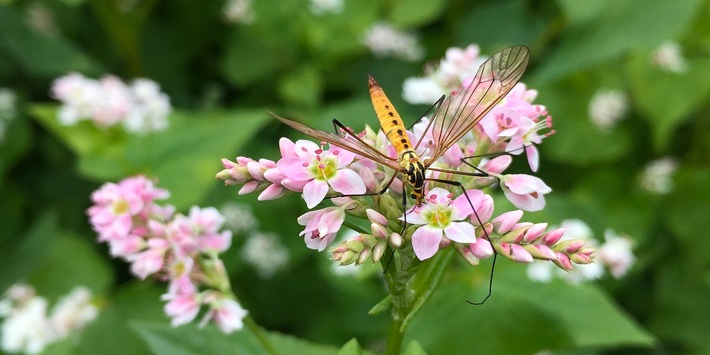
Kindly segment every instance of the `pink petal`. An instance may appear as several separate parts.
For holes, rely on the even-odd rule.
[[[476,243],[475,231],[474,226],[467,222],[452,222],[443,229],[444,233],[446,237],[453,241],[461,243]]]
[[[320,150],[320,146],[313,142],[306,140],[299,140],[296,141],[294,150],[297,156],[304,160],[308,161],[312,160],[316,150]]]
[[[277,166],[280,171],[287,177],[293,180],[299,181],[300,180],[305,180],[307,181],[313,179],[313,177],[304,165],[304,160],[298,157],[289,156],[291,157],[285,157],[281,159],[277,162]]]
[[[327,182],[332,186],[335,191],[348,195],[360,195],[366,193],[366,188],[364,182],[360,176],[354,171],[350,169],[342,169],[337,171],[336,176]]]
[[[415,231],[412,236],[412,243],[413,249],[417,257],[421,260],[425,260],[433,256],[438,251],[440,243],[442,239],[442,230],[429,227],[430,226],[422,226]]]
[[[428,191],[426,196],[427,202],[431,204],[437,204],[447,206],[451,201],[449,197],[450,192],[442,188],[437,187]]]
[[[421,225],[429,223],[423,216],[425,214],[430,210],[431,210],[431,206],[427,204],[420,207],[416,207],[408,214],[406,216],[400,217],[400,220],[405,220],[406,218],[407,223],[417,225]]]
[[[528,145],[525,149],[527,157],[528,163],[532,171],[535,172],[538,170],[539,164],[539,156],[538,151],[534,145]]]
[[[465,195],[463,194],[459,196],[453,201],[451,205],[453,208],[452,220],[461,220],[465,218],[469,215],[473,213],[475,206],[479,206],[484,195],[482,191],[478,190],[467,190]],[[468,200],[466,196],[468,196]]]
[[[271,184],[271,185],[267,187],[264,191],[261,192],[257,198],[260,201],[271,200],[276,199],[282,196],[284,191],[284,187],[280,185],[276,184]]]
[[[303,193],[303,198],[306,203],[308,208],[312,208],[319,204],[323,200],[327,193],[329,189],[328,185],[326,182],[319,180],[312,180],[304,186]]]
[[[545,204],[544,196],[542,194],[538,193],[536,198],[529,194],[516,194],[510,191],[509,189],[503,188],[504,193],[507,199],[514,205],[518,208],[527,211],[531,212],[538,211],[544,208]]]
[[[333,156],[337,156],[337,166],[339,170],[350,164],[356,158],[356,154],[346,150],[341,149],[335,146],[331,146],[328,152]]]
[[[296,156],[295,149],[295,143],[290,140],[290,139],[283,137],[279,139],[279,146],[282,157],[295,156]]]

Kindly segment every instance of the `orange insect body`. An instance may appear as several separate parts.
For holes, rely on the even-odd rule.
[[[412,189],[410,196],[414,199],[417,206],[421,206],[421,201],[424,195],[425,167],[420,161],[419,157],[414,150],[405,127],[400,116],[382,89],[377,83],[374,78],[370,75],[368,81],[371,100],[382,129],[386,136],[397,152],[400,167],[406,178],[408,184]]]

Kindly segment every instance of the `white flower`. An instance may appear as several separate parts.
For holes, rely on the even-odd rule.
[[[342,12],[344,4],[344,0],[311,0],[309,8],[311,13],[315,15],[323,15],[329,13],[336,14]]]
[[[605,230],[605,243],[599,247],[597,255],[600,262],[610,268],[610,272],[615,278],[619,278],[625,275],[633,263],[635,259],[633,252],[631,251],[633,243],[631,239],[625,236],[620,236],[610,229]]]
[[[424,55],[424,51],[414,35],[394,29],[389,23],[380,22],[373,25],[365,31],[363,38],[363,42],[377,57],[396,57],[408,61],[416,61],[421,59]]]
[[[67,295],[61,298],[57,304],[53,308],[50,317],[51,324],[57,337],[65,337],[69,335],[73,332],[81,329],[96,318],[98,314],[98,308],[91,303],[92,294],[88,288],[81,286],[77,286]]]
[[[2,333],[2,350],[9,352],[21,352],[31,354],[39,353],[49,344],[53,342],[56,338],[46,317],[47,303],[46,299],[39,297],[34,297],[13,310],[7,318],[5,318],[0,329]]]
[[[277,235],[269,233],[253,233],[247,240],[243,248],[242,253],[244,260],[255,268],[258,274],[263,278],[268,278],[284,267],[288,263],[289,257],[288,251],[279,241]]]
[[[431,104],[435,102],[443,95],[447,93],[445,88],[441,86],[434,80],[428,77],[422,78],[411,77],[406,79],[403,84],[403,93],[402,95],[405,101],[412,104]]]
[[[227,202],[219,209],[220,213],[225,217],[225,226],[235,233],[241,233],[246,232],[258,226],[258,222],[249,205],[232,202]]]
[[[234,23],[248,24],[253,22],[256,17],[252,9],[252,4],[251,0],[227,0],[224,5],[223,10],[223,15],[227,22]]]
[[[654,63],[661,69],[668,72],[677,73],[684,73],[687,69],[687,63],[682,54],[682,49],[677,42],[668,40],[661,43],[653,52],[651,58],[653,63]]]
[[[165,130],[168,126],[167,116],[171,113],[171,104],[168,96],[160,91],[160,87],[156,82],[146,79],[135,79],[131,85],[130,89],[133,95],[135,102],[135,107],[129,114],[124,121],[124,125],[128,131],[143,133],[154,131]]]
[[[590,101],[588,108],[588,113],[591,120],[598,128],[605,131],[614,127],[621,119],[625,118],[629,108],[628,98],[624,93],[618,90],[598,90]]]
[[[16,104],[17,98],[14,92],[7,88],[0,88],[0,121],[7,121],[14,118],[16,113]]]
[[[554,276],[553,271],[554,265],[550,262],[537,260],[529,264],[526,271],[528,277],[531,281],[538,282],[547,283],[551,281]]]
[[[656,194],[665,194],[671,191],[673,184],[672,178],[678,167],[677,161],[671,157],[665,157],[649,162],[646,166],[641,174],[640,183],[642,187],[647,191]]]

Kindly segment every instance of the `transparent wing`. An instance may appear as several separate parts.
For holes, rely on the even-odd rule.
[[[471,84],[460,91],[447,97],[434,114],[430,127],[435,144],[432,154],[427,163],[433,163],[477,124],[518,82],[526,69],[529,59],[529,49],[525,46],[513,46],[500,51],[484,62],[478,70]]]
[[[382,153],[367,143],[357,137],[352,135],[347,138],[332,132],[324,131],[312,128],[302,124],[279,116],[271,112],[267,112],[272,116],[289,126],[307,135],[317,139],[331,144],[376,162],[393,169],[399,170],[399,165],[397,160]]]

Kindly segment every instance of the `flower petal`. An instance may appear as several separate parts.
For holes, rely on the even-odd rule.
[[[281,159],[277,162],[277,167],[284,175],[290,179],[298,181],[307,181],[313,179],[313,177],[304,165],[304,160],[298,157],[292,156],[288,156]]]
[[[363,180],[356,172],[350,169],[342,169],[337,172],[333,178],[328,181],[335,191],[348,195],[358,195],[366,193],[366,188]]]
[[[461,243],[476,243],[475,230],[474,226],[467,222],[452,222],[443,229],[444,233],[446,237],[453,241]]]
[[[440,243],[442,239],[442,230],[429,227],[430,226],[422,226],[415,231],[412,236],[412,243],[413,249],[417,257],[421,260],[425,260],[433,256],[438,251]]]
[[[303,198],[306,203],[308,208],[312,208],[319,204],[323,200],[327,193],[329,189],[328,185],[326,182],[318,180],[313,180],[305,185],[303,191]]]

